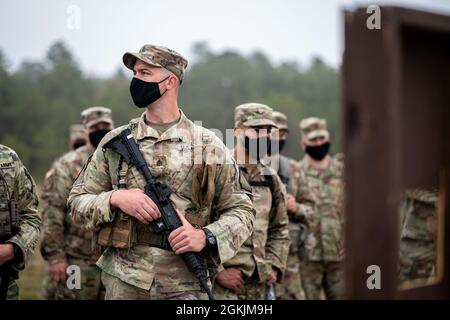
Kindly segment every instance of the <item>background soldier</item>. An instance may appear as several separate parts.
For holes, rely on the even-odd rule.
[[[436,209],[437,197],[437,192],[428,190],[418,189],[412,190],[407,190],[401,208],[402,227],[400,245],[400,265],[399,278],[400,282],[418,280],[425,281],[435,277],[436,254],[437,208]]]
[[[300,162],[300,168],[303,175],[300,179],[296,196],[288,200],[288,211],[295,212],[296,216],[305,218],[309,228],[309,233],[305,243],[305,259],[301,259],[300,271],[302,283],[307,299],[320,299],[322,288],[327,299],[335,299],[341,297],[343,271],[342,267],[343,253],[343,226],[344,222],[343,211],[343,164],[335,158],[328,155],[330,144],[330,136],[324,119],[314,118],[308,118],[300,121],[300,128],[302,132],[301,147],[306,154]]]
[[[265,105],[254,103],[249,103],[235,107],[235,124],[234,129],[237,142],[234,153],[242,174],[252,187],[253,199],[253,204],[256,210],[256,219],[254,229],[252,234],[232,259],[222,265],[224,270],[217,274],[215,290],[218,299],[261,300],[265,298],[266,285],[271,285],[282,280],[285,269],[289,246],[289,234],[284,189],[281,181],[274,171],[267,166],[261,164],[260,160],[270,153],[270,142],[269,131],[276,126],[272,119],[272,109]]]
[[[254,210],[247,191],[242,188],[237,166],[229,150],[212,132],[192,123],[178,107],[177,97],[187,64],[187,59],[173,50],[160,46],[144,45],[138,53],[126,53],[123,57],[124,64],[135,73],[129,89],[135,105],[146,109],[141,117],[133,120],[127,125],[114,130],[105,137],[89,163],[75,183],[69,197],[69,203],[73,217],[91,228],[99,227],[98,243],[107,247],[97,264],[102,270],[102,280],[106,288],[106,299],[205,299],[206,295],[201,289],[193,273],[189,271],[179,254],[187,252],[200,252],[212,263],[224,262],[233,256],[241,245],[251,234],[254,218]],[[156,204],[142,192],[145,184],[141,174],[134,166],[130,167],[116,151],[102,147],[126,128],[130,128],[133,137],[138,143],[153,176],[172,190],[171,199],[184,225],[171,232],[167,239],[165,233],[154,233],[148,224],[161,216]],[[214,207],[214,216],[210,213]]]
[[[79,174],[83,166],[92,154],[102,138],[114,127],[110,109],[103,107],[92,107],[84,110],[81,114],[85,135],[89,137],[88,144],[69,152],[56,160],[47,173],[44,180],[42,197],[45,201],[43,212],[43,233],[41,247],[41,253],[44,259],[49,262],[49,279],[46,279],[44,296],[48,299],[103,299],[104,290],[101,284],[100,270],[95,264],[99,256],[93,253],[91,247],[92,231],[88,231],[79,223],[73,221],[67,209],[67,199],[73,183]],[[81,289],[69,289],[66,284],[67,270],[68,265],[76,265],[80,267],[81,275]]]
[[[18,278],[18,270],[23,270],[27,264],[34,251],[35,246],[39,236],[41,221],[37,212],[38,198],[36,191],[36,186],[33,179],[14,151],[4,145],[0,145],[0,300],[9,299],[18,299],[19,295],[19,289],[15,280]]]
[[[276,285],[276,293],[278,299],[289,300],[305,300],[305,294],[301,283],[299,250],[300,242],[305,240],[307,236],[307,228],[306,221],[296,219],[295,212],[288,212],[289,222],[289,233],[291,242],[284,278],[282,283]],[[289,131],[287,118],[282,112],[273,111],[273,119],[278,129],[272,131],[272,147],[271,168],[276,169],[278,174],[286,189],[287,196],[287,200],[297,193],[299,183],[305,183],[300,178],[301,172],[297,161],[280,153],[285,145]],[[278,144],[278,148],[274,147]]]
[[[70,127],[69,145],[71,150],[74,150],[86,144],[87,142],[86,136],[85,133],[85,127],[81,124],[75,124]]]

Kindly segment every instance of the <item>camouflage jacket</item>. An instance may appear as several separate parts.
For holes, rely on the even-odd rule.
[[[15,266],[19,270],[24,268],[32,255],[39,236],[41,220],[38,214],[38,199],[35,182],[15,152],[11,149],[3,145],[0,145],[0,201],[1,205],[0,216],[0,233],[2,233],[2,228],[6,227],[4,223],[9,219],[8,202],[12,200],[16,202],[16,212],[18,216],[18,222],[19,232],[5,241],[16,244],[21,249],[24,259],[18,262]]]
[[[267,280],[269,271],[274,267],[279,270],[278,275],[278,282],[282,279],[286,265],[288,254],[290,241],[286,208],[285,191],[281,181],[275,172],[271,169],[258,163],[251,165],[240,165],[241,172],[246,179],[252,186],[253,200],[253,204],[256,210],[256,218],[252,235],[239,250],[235,257],[234,257],[223,265],[224,268],[234,267],[240,269],[245,276],[251,277],[256,270],[260,280]],[[269,186],[255,186],[254,183],[264,181],[263,175],[270,174],[273,179],[274,191],[273,196]]]
[[[218,263],[224,262],[231,258],[252,232],[255,215],[250,196],[250,190],[244,191],[237,166],[230,152],[220,140],[210,131],[194,124],[182,113],[179,122],[161,135],[145,123],[145,113],[139,118],[132,120],[128,126],[120,127],[110,132],[102,141],[88,164],[75,183],[69,197],[68,203],[73,217],[92,229],[115,219],[130,219],[139,226],[136,220],[116,209],[112,211],[109,203],[112,192],[118,188],[119,174],[124,172],[127,188],[144,188],[145,182],[139,171],[134,167],[129,167],[125,162],[121,162],[119,154],[112,150],[103,148],[104,144],[128,127],[137,141],[154,177],[166,185],[173,191],[171,199],[176,209],[181,212],[192,225],[206,226],[217,239],[218,249]],[[116,277],[129,284],[148,290],[154,282],[159,292],[175,292],[200,289],[193,274],[187,270],[181,257],[172,252],[147,245],[129,243],[131,247],[123,249],[108,246],[96,264],[105,272]],[[214,217],[210,214],[214,207]]]
[[[299,163],[302,174],[299,179],[298,184],[298,189],[295,196],[298,203],[298,210],[297,215],[305,218],[309,227],[309,233],[305,243],[307,258],[311,261],[341,261],[343,257],[343,237],[344,217],[343,213],[344,197],[344,187],[343,183],[344,169],[344,164],[331,156],[329,167],[325,170],[319,170],[314,168],[307,162],[306,158],[302,159]]]
[[[42,198],[45,202],[43,208],[42,214],[43,222],[43,232],[41,246],[41,253],[44,259],[52,264],[67,260],[69,258],[78,258],[88,260],[97,260],[92,254],[91,245],[92,231],[88,231],[79,224],[73,221],[67,209],[67,200],[74,181],[80,173],[82,168],[92,153],[90,147],[85,145],[75,150],[71,151],[54,161],[54,162],[44,178],[42,190]]]
[[[437,240],[437,201],[438,195],[436,190],[410,189],[405,192],[400,210],[401,224],[399,254],[399,279],[401,282],[411,280],[415,280],[432,278],[438,270],[436,270],[437,266],[436,261],[437,248],[436,244]]]
[[[277,155],[271,159],[271,168],[277,168],[277,172],[286,189],[287,194],[295,196],[298,192],[299,184],[305,182],[304,175],[300,168],[298,161],[283,155]],[[297,212],[292,214],[288,212],[289,222],[290,247],[289,252],[291,254],[297,254],[301,239],[299,238],[306,236],[300,232],[305,232],[306,227],[302,229],[301,224],[306,225],[306,222],[301,215],[297,215]],[[298,212],[305,213],[312,211],[311,207],[304,203],[300,204],[298,202]]]
[[[436,238],[437,224],[436,225],[437,215],[436,209],[437,203],[437,192],[435,191],[421,190],[416,189],[412,190],[407,190],[401,210],[401,220],[402,222],[401,239],[408,239],[430,241],[435,242]]]

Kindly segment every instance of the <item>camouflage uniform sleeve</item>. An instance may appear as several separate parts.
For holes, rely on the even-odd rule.
[[[13,243],[21,249],[23,257],[15,260],[15,267],[20,270],[24,269],[29,260],[32,255],[39,236],[41,224],[41,220],[38,213],[38,202],[39,202],[35,183],[29,172],[19,159],[18,159],[16,163],[17,168],[14,189],[14,197],[17,201],[17,211],[20,223],[19,222],[20,232],[7,241],[8,242]]]
[[[79,222],[87,229],[91,230],[100,224],[112,221],[114,217],[114,213],[110,207],[110,200],[112,193],[116,190],[113,190],[110,177],[108,160],[106,155],[110,150],[104,150],[99,146],[94,153],[92,157],[88,160],[79,176],[75,182],[70,192],[67,204],[73,219]]]
[[[206,226],[211,231],[217,240],[219,259],[218,263],[224,263],[235,255],[244,242],[248,239],[253,230],[253,225],[255,218],[255,211],[251,199],[251,190],[243,177],[239,173],[238,167],[229,150],[223,146],[223,162],[217,165],[218,167],[215,178],[215,198],[214,208],[218,220]]]
[[[311,200],[309,193],[308,187],[306,183],[306,178],[303,172],[299,168],[298,176],[296,180],[297,187],[297,191],[295,195],[296,200],[297,204],[297,209],[294,215],[294,220],[298,222],[307,222],[310,217],[314,216],[314,204]]]
[[[44,201],[44,207],[42,212],[43,226],[43,232],[41,246],[41,256],[52,265],[66,260],[64,234],[64,222],[67,211],[67,200],[68,194],[73,182],[66,163],[61,160],[57,160],[52,166],[45,176],[43,183],[43,189],[42,198]]]
[[[277,281],[281,283],[285,269],[289,251],[290,241],[288,225],[289,221],[288,219],[285,195],[280,178],[275,174],[273,175],[274,189],[274,206],[271,210],[269,216],[269,223],[266,246],[266,258],[272,265],[272,266],[279,270]]]

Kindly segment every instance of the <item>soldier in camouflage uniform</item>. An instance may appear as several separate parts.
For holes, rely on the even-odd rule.
[[[431,279],[435,276],[436,256],[437,207],[437,192],[428,190],[418,189],[407,190],[401,207],[401,220],[400,259],[399,282],[412,281],[426,281]]]
[[[87,141],[83,124],[75,124],[70,127],[69,144],[71,150],[74,150],[86,144],[88,142]]]
[[[266,286],[281,282],[285,270],[290,242],[285,197],[285,191],[281,180],[271,168],[262,164],[260,160],[270,152],[270,130],[277,127],[272,119],[272,109],[266,105],[254,103],[248,103],[235,107],[235,123],[234,130],[238,141],[234,151],[241,172],[252,187],[253,199],[253,204],[256,210],[256,220],[252,235],[244,244],[233,258],[223,264],[221,270],[217,275],[214,291],[217,297],[221,299],[260,300],[265,299]]]
[[[291,242],[284,278],[282,283],[276,285],[276,291],[277,299],[286,300],[305,300],[305,294],[301,283],[299,250],[300,242],[305,240],[307,235],[307,225],[305,221],[297,220],[295,213],[288,211],[289,223],[289,233]],[[270,158],[271,166],[277,173],[285,187],[287,194],[286,199],[293,198],[297,191],[299,183],[303,183],[305,181],[299,181],[301,173],[299,166],[298,161],[281,154],[281,151],[285,145],[288,133],[289,133],[287,117],[282,112],[273,111],[273,119],[279,130],[272,131],[272,155]]]
[[[178,90],[184,76],[187,60],[182,55],[168,48],[152,45],[144,45],[138,53],[126,53],[123,57],[124,64],[135,73],[129,90],[136,106],[147,109],[140,118],[131,120],[129,124],[116,129],[107,135],[73,186],[68,202],[73,218],[90,228],[97,228],[96,236],[98,244],[106,248],[97,263],[102,270],[102,280],[106,288],[106,299],[206,299],[206,295],[201,289],[194,275],[186,267],[179,254],[187,252],[198,252],[211,264],[218,264],[231,258],[252,232],[255,213],[250,198],[251,192],[240,177],[239,171],[231,153],[214,133],[191,122],[179,108],[177,101]],[[140,172],[133,166],[129,166],[116,151],[104,145],[127,128],[131,130],[132,137],[136,140],[153,176],[172,190],[170,198],[184,225],[171,232],[167,240],[162,233],[154,233],[148,223],[160,217],[160,212],[152,200],[143,193],[145,182]]]
[[[45,202],[42,213],[43,221],[43,232],[41,246],[41,253],[43,257],[49,264],[49,273],[48,278],[44,279],[44,295],[46,299],[104,299],[104,289],[101,284],[100,270],[95,264],[99,256],[93,253],[91,247],[92,231],[88,231],[80,224],[73,221],[67,209],[67,199],[73,183],[79,174],[83,166],[94,151],[102,137],[113,128],[113,123],[110,109],[96,106],[87,109],[82,112],[81,116],[85,131],[85,135],[89,137],[89,143],[65,154],[54,162],[44,178],[42,198]],[[81,289],[69,289],[66,284],[67,270],[68,265],[75,265],[80,267],[81,277]]]
[[[33,252],[39,236],[41,221],[37,211],[38,203],[38,199],[35,182],[15,152],[11,149],[3,145],[0,145],[0,290],[3,298],[14,300],[19,298],[19,289],[16,282],[18,275],[18,270],[22,270],[26,267]]]
[[[305,243],[305,257],[301,261],[300,269],[303,287],[307,299],[321,299],[323,291],[327,299],[336,299],[342,297],[342,282],[343,272],[342,268],[343,252],[343,229],[344,225],[343,206],[344,197],[343,192],[343,177],[344,165],[335,157],[330,157],[328,153],[330,144],[330,136],[324,119],[314,118],[306,118],[299,123],[302,134],[301,145],[306,154],[300,162],[300,167],[303,177],[299,179],[297,193],[295,197],[296,201],[288,201],[288,210],[295,213],[298,217],[306,219],[309,229],[309,233]]]

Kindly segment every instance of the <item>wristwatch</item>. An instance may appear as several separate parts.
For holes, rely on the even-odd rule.
[[[203,230],[206,236],[206,246],[208,249],[212,249],[217,247],[217,242],[216,238],[212,233],[211,231],[206,228],[201,229]]]

